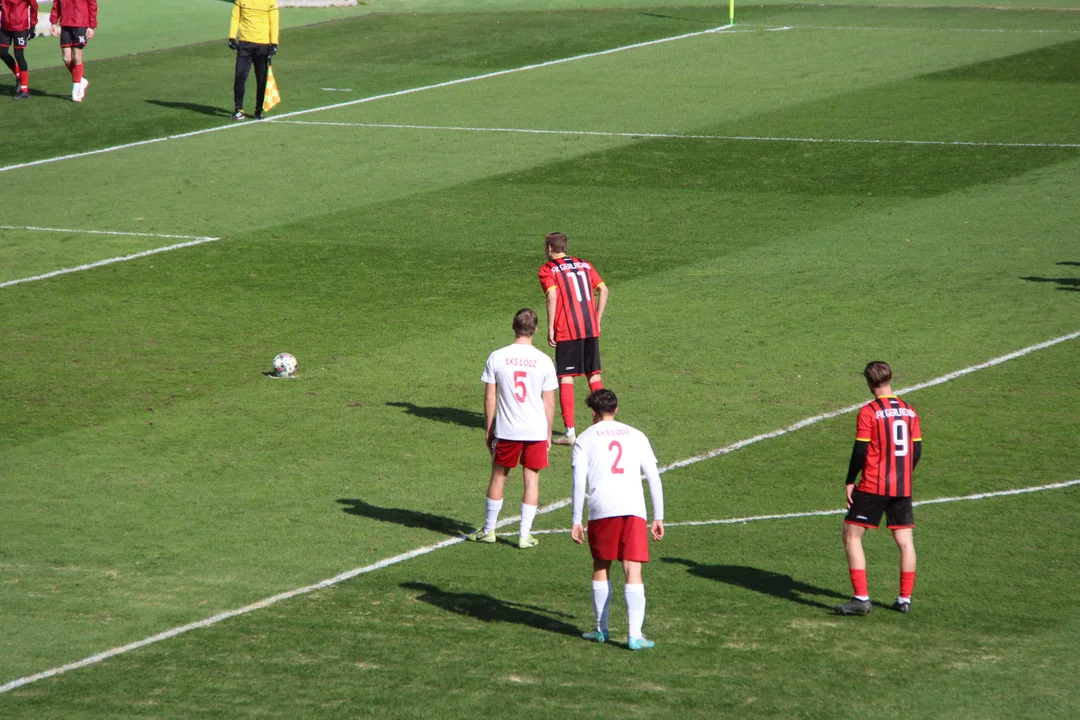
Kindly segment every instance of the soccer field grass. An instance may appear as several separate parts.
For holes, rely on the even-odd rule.
[[[745,9],[729,31],[726,6],[658,10],[382,15],[286,31],[275,71],[285,99],[271,122],[224,125],[231,68],[218,47],[196,46],[96,63],[86,103],[63,103],[64,74],[49,70],[34,76],[43,94],[2,111],[20,131],[0,135],[1,177],[27,199],[0,209],[0,285],[0,324],[6,347],[0,407],[0,685],[456,537],[480,521],[487,475],[479,376],[489,351],[509,342],[513,311],[543,303],[536,277],[545,232],[565,230],[573,251],[595,262],[613,293],[604,329],[605,384],[620,394],[621,419],[647,432],[664,466],[866,400],[860,370],[869,359],[889,359],[905,388],[1053,339],[1059,343],[911,394],[927,443],[914,485],[917,501],[1080,480],[1078,363],[1080,227],[1080,13],[1043,11],[777,6]],[[616,572],[613,645],[591,646],[576,637],[591,624],[588,556],[562,533],[544,534],[537,550],[455,544],[0,695],[0,717],[477,716],[779,716],[1074,717],[1080,709],[1074,595],[1080,581],[1077,487],[916,507],[920,564],[912,615],[889,612],[897,581],[895,548],[886,532],[867,539],[871,592],[879,607],[867,618],[834,618],[827,610],[850,593],[836,515],[679,527],[684,522],[839,509],[855,416],[846,413],[664,474],[670,529],[646,570],[650,653],[625,652],[625,616]],[[568,451],[557,447],[541,482],[542,505],[569,495]],[[186,242],[213,241],[35,281],[36,276]],[[261,374],[280,350],[299,357],[298,378],[274,382]],[[538,517],[540,531],[567,528],[568,507]],[[579,384],[578,426],[587,423]]]

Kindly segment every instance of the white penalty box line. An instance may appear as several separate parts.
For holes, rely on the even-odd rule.
[[[612,131],[598,131],[520,128],[451,126],[408,124],[319,121],[271,119],[271,123],[302,125],[348,127],[379,129],[399,129],[456,132],[523,134],[538,135],[612,137],[635,139],[669,139],[723,141],[810,143],[823,144],[866,144],[972,147],[983,148],[1027,148],[1080,149],[1080,143],[1042,143],[893,139],[824,138],[812,137],[758,136]]]
[[[384,93],[328,105],[296,111],[275,116],[275,121],[308,114],[358,105],[391,98],[534,70],[687,39],[713,34],[721,34],[734,26],[728,24],[722,26],[583,54],[537,63],[396,91]],[[97,155],[151,144],[197,136],[209,133],[245,127],[266,126],[266,121],[259,123],[239,123],[235,122],[194,131],[117,145],[90,151],[75,153],[1,167],[0,173],[73,159]]]
[[[1,225],[0,230],[17,231],[47,232],[71,234],[80,234],[169,239],[180,239],[185,241],[166,246],[101,260],[73,267],[63,268],[38,275],[0,282],[0,288],[18,285],[132,260],[156,254],[218,241],[220,237],[114,231]]]
[[[422,547],[343,573],[308,586],[284,592],[240,608],[220,613],[202,620],[174,628],[144,639],[108,650],[72,663],[13,680],[0,686],[0,695],[34,682],[98,663],[108,659],[197,629],[209,627],[230,618],[244,615],[289,599],[333,586],[350,579],[463,542],[465,537],[453,537],[432,545]],[[859,403],[840,410],[811,417],[781,429],[767,433],[663,467],[660,471],[665,472],[729,453],[754,443],[786,434],[821,421],[855,411],[865,403]],[[903,394],[935,386],[977,371],[1080,337],[1079,330],[939,377],[896,392]],[[944,498],[921,501],[920,505],[1005,496],[1069,487],[1080,484],[1080,479],[1068,482],[954,498]],[[736,524],[750,521],[837,514],[842,511],[829,510],[720,520],[683,522],[677,525]],[[565,498],[539,509],[538,515],[546,514],[571,505],[571,498]],[[497,528],[520,522],[520,515],[499,521]],[[558,531],[534,531],[534,533],[567,532]]]

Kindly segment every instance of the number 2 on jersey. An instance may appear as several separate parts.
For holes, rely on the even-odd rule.
[[[611,468],[611,474],[624,474],[624,468],[620,467],[619,463],[621,462],[622,454],[622,448],[619,442],[613,440],[609,445],[609,451],[613,450],[616,452],[616,456]]]

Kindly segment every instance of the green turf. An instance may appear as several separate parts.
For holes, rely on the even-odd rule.
[[[0,684],[443,539],[479,521],[487,464],[482,448],[479,375],[487,352],[507,342],[513,310],[543,301],[535,276],[544,232],[565,229],[575,251],[595,261],[613,291],[604,337],[605,382],[621,395],[623,418],[647,431],[665,464],[866,399],[859,371],[871,357],[892,360],[900,388],[1077,330],[1077,148],[814,143],[809,138],[1075,144],[1077,21],[1067,14],[766,7],[746,34],[713,35],[295,118],[320,121],[695,134],[729,139],[661,139],[261,124],[5,172],[35,204],[5,205],[0,225],[72,228],[70,234],[0,229],[0,282],[176,241],[80,234],[79,229],[223,236],[222,241],[0,290],[0,328],[6,340],[0,440]],[[848,593],[836,518],[671,530],[650,570],[650,633],[661,643],[649,659],[570,637],[588,626],[587,558],[563,536],[546,536],[537,551],[456,546],[323,592],[0,696],[0,716],[71,717],[284,715],[497,716],[512,704],[523,714],[837,717],[859,710],[882,716],[1071,717],[1077,706],[1071,588],[1077,584],[1076,490],[919,509],[917,614],[905,619],[879,609],[862,623],[840,623],[824,610]],[[322,82],[352,82],[359,97],[707,28],[725,7],[660,18],[633,12],[387,16],[288,31],[307,59],[280,65],[280,81],[297,108],[323,105]],[[1079,479],[1076,339],[909,397],[923,415],[927,454],[916,479],[919,498],[951,496]],[[221,106],[220,61],[207,47],[108,61],[97,100],[77,108],[44,96],[13,110],[61,145],[1,138],[10,163],[220,125],[202,111]],[[671,521],[838,508],[855,418],[851,414],[665,475]],[[885,603],[895,590],[895,551],[883,533],[868,542],[875,599]],[[566,449],[558,448],[541,493],[547,504],[568,494]],[[298,379],[274,382],[260,374],[282,349],[301,359]],[[148,101],[142,76],[180,79],[186,89]],[[539,528],[566,527],[566,509],[539,518]],[[325,74],[345,48],[353,60],[339,76]],[[82,134],[65,132],[75,111],[83,116]],[[999,24],[1009,32],[951,32]]]

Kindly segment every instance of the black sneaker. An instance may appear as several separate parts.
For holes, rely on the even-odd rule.
[[[242,110],[237,110],[230,116],[234,120],[244,120],[245,116]]]
[[[14,99],[18,100],[30,98],[30,94],[27,90],[19,89],[14,95]]]
[[[893,609],[901,613],[907,614],[911,612],[911,602],[902,602],[898,600],[892,605]]]
[[[255,120],[263,120],[263,111],[260,109],[255,112],[254,117]]]
[[[859,600],[854,598],[849,602],[835,607],[835,613],[841,615],[858,615],[863,616],[869,614],[872,608],[870,600]]]

